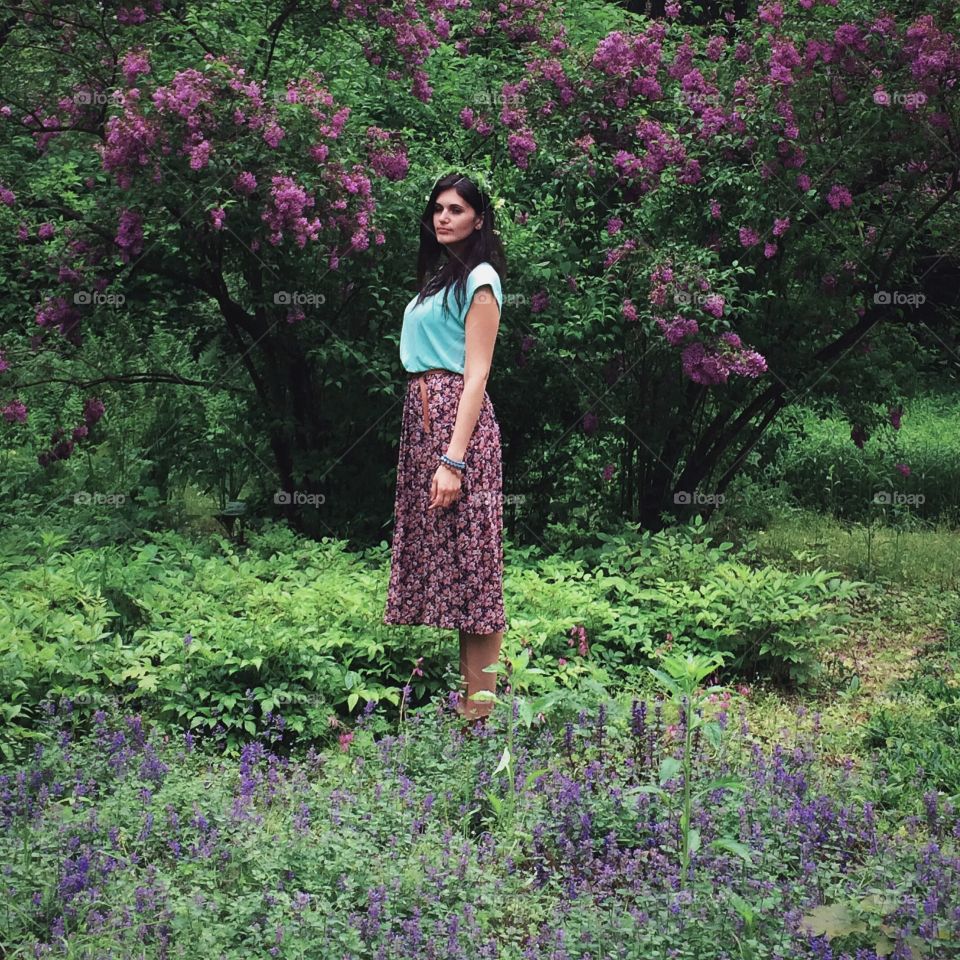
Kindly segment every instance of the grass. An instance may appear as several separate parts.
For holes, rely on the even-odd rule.
[[[771,561],[787,564],[799,558],[842,570],[852,578],[937,592],[960,590],[960,539],[956,527],[942,522],[928,529],[905,529],[877,524],[847,523],[804,509],[795,509],[754,533],[761,553]]]
[[[783,729],[811,729],[815,715],[822,730],[818,746],[823,763],[839,765],[849,761],[862,768],[866,761],[861,749],[861,726],[891,699],[891,689],[911,676],[920,662],[948,642],[948,629],[960,615],[960,535],[946,523],[926,529],[910,530],[848,523],[793,505],[768,508],[765,524],[759,529],[747,529],[730,516],[718,516],[717,533],[736,542],[756,541],[756,563],[768,562],[800,572],[820,566],[840,571],[848,577],[872,582],[872,594],[847,606],[853,618],[841,644],[823,656],[824,673],[819,683],[807,691],[792,692],[761,682],[754,685],[748,700],[748,717],[757,738],[773,741]],[[808,712],[805,718],[795,716],[801,706]]]

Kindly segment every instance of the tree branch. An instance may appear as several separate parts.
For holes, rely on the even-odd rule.
[[[261,54],[264,42],[269,38],[269,49],[264,64],[261,80],[266,81],[272,62],[279,35],[286,22],[299,5],[299,0],[290,0],[284,8],[268,27],[265,35],[258,46],[257,57]]]
[[[789,402],[783,399],[785,386],[778,381],[752,401],[731,424],[723,413],[716,416],[691,453],[684,471],[677,483],[689,482],[694,475],[698,481],[710,471],[731,442],[752,419],[765,408],[770,407],[759,429],[738,454],[734,464],[720,481],[728,484],[734,470],[755,444],[772,417]],[[811,360],[811,365],[832,359],[862,338],[872,327],[883,321],[880,311],[868,307],[859,323],[816,353]],[[879,283],[883,283],[896,259],[924,223],[932,217],[960,188],[960,178],[955,170],[951,175],[951,186],[900,238],[883,265],[878,275]],[[722,427],[729,424],[729,429],[722,432]]]
[[[41,386],[53,383],[64,383],[86,390],[105,383],[127,384],[148,383],[173,383],[179,385],[202,387],[209,389],[222,389],[232,393],[254,395],[254,391],[243,387],[225,386],[218,381],[212,382],[185,378],[175,374],[159,372],[144,372],[127,374],[110,374],[86,380],[66,377],[52,377],[15,384],[18,390],[36,386]]]

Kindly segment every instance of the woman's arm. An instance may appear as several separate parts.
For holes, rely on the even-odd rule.
[[[464,385],[458,408],[455,426],[446,455],[457,460],[462,460],[478,419],[491,366],[499,324],[500,310],[492,289],[488,283],[476,290],[465,320],[465,350]]]

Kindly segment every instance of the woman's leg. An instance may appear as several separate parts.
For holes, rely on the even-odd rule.
[[[474,693],[484,690],[495,693],[498,674],[494,673],[484,673],[483,668],[499,661],[503,631],[487,634],[472,634],[460,630],[460,650],[461,700],[457,711],[464,717],[471,720],[489,716],[494,704],[489,701],[474,701],[468,700]]]

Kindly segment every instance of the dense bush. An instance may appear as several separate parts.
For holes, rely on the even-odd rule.
[[[674,646],[702,653],[729,652],[728,668],[748,677],[761,672],[777,681],[807,683],[819,673],[819,655],[838,640],[839,632],[848,619],[839,602],[854,598],[864,583],[844,580],[838,572],[816,569],[806,573],[789,573],[772,565],[750,566],[755,543],[746,542],[736,551],[731,541],[714,545],[699,516],[689,525],[652,534],[648,531],[614,536],[599,535],[603,548],[581,548],[574,553],[594,565],[597,589],[616,611],[616,623],[604,636],[604,641],[621,645],[634,656],[651,656],[657,648]]]
[[[111,692],[169,724],[206,730],[218,723],[226,727],[232,749],[262,726],[264,714],[282,707],[290,733],[318,736],[335,710],[348,713],[370,698],[398,705],[402,689],[419,661],[420,679],[411,683],[415,699],[451,686],[448,668],[455,634],[438,630],[388,627],[381,622],[390,549],[384,544],[360,553],[348,551],[343,541],[303,539],[280,525],[266,524],[262,530],[250,530],[246,549],[222,537],[193,539],[171,532],[150,533],[115,547],[68,544],[69,534],[42,534],[43,564],[33,563],[33,533],[5,540],[7,594],[0,604],[0,650],[8,667],[1,680],[6,732],[30,736],[46,699],[67,695],[87,717]],[[538,648],[567,649],[563,638],[574,625],[602,623],[604,607],[574,565],[539,559],[512,571],[506,590],[519,606],[511,629]],[[567,683],[579,672],[570,667]]]
[[[953,364],[957,264],[955,248],[958,12],[952,5],[804,2],[721,5],[666,3],[659,17],[637,16],[622,5],[585,0],[573,12],[554,2],[452,5],[408,4],[401,19],[367,2],[294,6],[278,15],[268,0],[153,3],[106,14],[102,2],[75,0],[67,20],[56,5],[36,3],[10,14],[0,47],[0,271],[9,294],[0,303],[0,401],[5,437],[55,473],[77,452],[107,446],[111,460],[127,459],[98,491],[130,494],[137,456],[158,495],[192,480],[221,491],[239,482],[261,516],[274,516],[277,492],[311,494],[311,506],[287,504],[286,519],[304,531],[375,542],[389,514],[403,379],[396,354],[403,304],[409,296],[423,201],[439,175],[459,166],[489,184],[510,270],[491,392],[503,427],[506,493],[522,498],[523,523],[534,531],[581,512],[628,513],[654,529],[665,512],[687,519],[698,511],[693,497],[722,495],[762,433],[797,399],[832,395],[857,444],[894,417],[918,372]]]
[[[917,396],[906,404],[901,425],[897,431],[888,426],[864,442],[862,449],[849,443],[841,419],[826,412],[804,411],[799,434],[781,446],[770,474],[781,478],[798,504],[850,520],[882,519],[887,524],[909,516],[917,520],[941,520],[954,523],[960,516],[960,419],[952,394]]]
[[[67,695],[88,717],[107,694],[119,694],[130,707],[146,710],[161,723],[204,731],[222,723],[232,749],[262,727],[266,713],[282,708],[290,734],[316,738],[336,711],[346,715],[371,698],[396,707],[408,681],[415,701],[451,688],[458,681],[450,672],[455,633],[430,629],[385,627],[381,620],[390,556],[386,543],[356,553],[344,541],[305,539],[276,524],[250,530],[245,548],[222,537],[196,539],[172,532],[149,533],[116,546],[83,547],[60,533],[41,533],[42,565],[34,564],[32,531],[5,538],[7,595],[0,603],[0,652],[7,666],[0,687],[9,736],[32,737],[44,700]],[[815,674],[818,655],[844,620],[835,603],[854,594],[855,586],[826,571],[792,575],[770,567],[754,570],[725,544],[712,547],[699,518],[689,530],[604,537],[604,549],[545,557],[533,548],[506,548],[505,600],[508,611],[507,655],[515,658],[525,650],[543,671],[529,675],[531,693],[572,692],[585,676],[598,683],[635,682],[660,645],[732,653],[731,668],[744,675],[764,671],[775,680],[805,681]]]

